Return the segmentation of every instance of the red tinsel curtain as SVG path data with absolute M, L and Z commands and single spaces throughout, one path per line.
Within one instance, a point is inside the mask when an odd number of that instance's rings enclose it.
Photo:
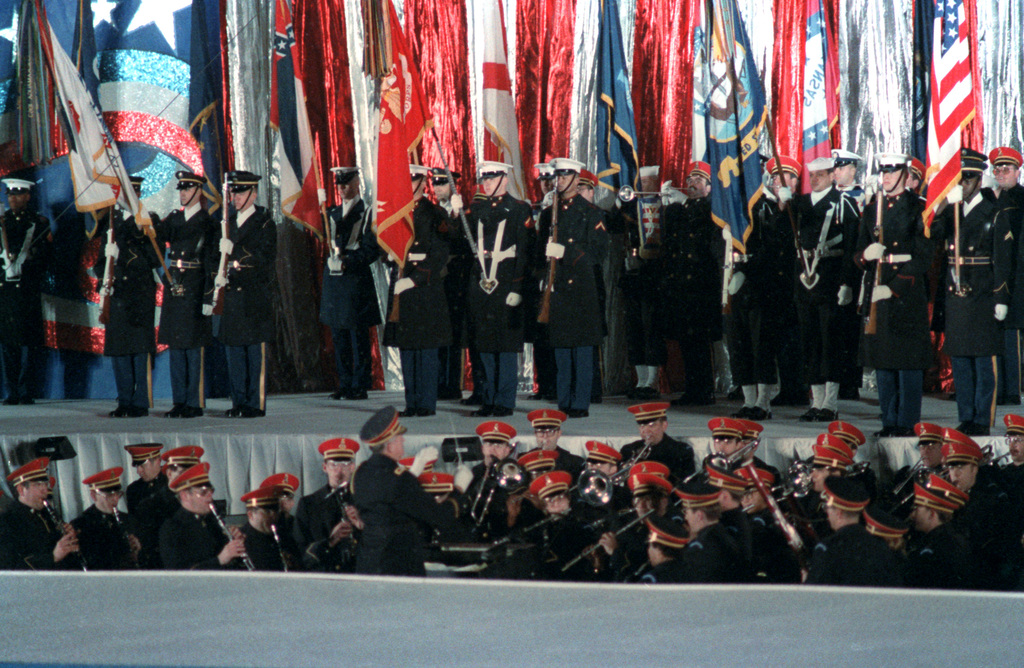
M 638 135 L 638 151 L 641 165 L 661 165 L 661 180 L 671 180 L 679 187 L 683 187 L 686 172 L 691 161 L 692 131 L 694 28 L 700 19 L 705 6 L 701 0 L 667 3 L 660 0 L 638 0 L 635 31 L 632 92 Z
M 775 134 L 775 151 L 800 161 L 802 156 L 804 70 L 806 30 L 806 0 L 774 0 L 775 36 L 773 51 L 773 68 L 771 85 L 773 92 L 771 115 Z M 810 184 L 802 184 L 806 191 Z
M 294 8 L 294 21 L 296 37 L 301 54 L 309 120 L 318 146 L 317 157 L 330 202 L 334 200 L 329 168 L 340 165 L 351 166 L 355 161 L 354 127 L 344 5 L 342 0 L 296 0 Z
M 428 0 L 405 0 L 405 29 L 409 45 L 420 71 L 423 89 L 451 171 L 461 173 L 459 189 L 465 197 L 471 194 L 475 180 L 475 158 L 469 85 L 466 1 L 433 2 Z M 425 166 L 442 167 L 442 161 L 432 134 L 427 134 L 421 159 Z
M 533 164 L 555 157 L 567 157 L 569 146 L 574 56 L 573 50 L 576 0 L 520 0 L 517 10 L 516 91 L 517 116 L 519 121 L 523 163 L 533 200 L 541 197 L 534 178 Z

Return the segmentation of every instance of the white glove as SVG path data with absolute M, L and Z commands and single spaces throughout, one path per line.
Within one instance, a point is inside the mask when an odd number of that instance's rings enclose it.
M 793 198 L 793 194 L 790 188 L 784 186 L 779 188 L 778 193 L 778 198 L 780 203 L 784 204 L 788 202 Z
M 741 272 L 735 272 L 730 279 L 727 290 L 729 295 L 735 295 L 741 288 L 745 281 L 745 275 Z
M 547 242 L 545 254 L 548 258 L 561 259 L 564 255 L 565 249 L 564 245 L 554 242 Z
M 317 189 L 318 201 L 319 205 L 326 205 L 327 201 L 327 197 L 326 190 L 322 188 Z
M 438 451 L 436 447 L 432 446 L 427 446 L 419 451 L 415 456 L 412 464 L 408 470 L 415 476 L 422 474 L 426 466 L 429 462 L 434 461 L 438 458 Z
M 552 206 L 554 202 L 555 191 L 553 190 L 545 194 L 541 204 L 542 208 L 544 208 Z
M 472 482 L 474 477 L 472 471 L 469 466 L 462 464 L 456 470 L 453 481 L 455 488 L 459 490 L 461 493 L 465 493 Z
M 837 297 L 837 302 L 839 306 L 846 306 L 850 304 L 853 298 L 852 289 L 846 285 L 841 285 Z
M 229 239 L 221 237 L 219 244 L 219 249 L 220 253 L 227 255 L 231 254 L 233 250 L 233 242 Z
M 676 188 L 673 187 L 671 181 L 667 181 L 662 184 L 660 192 L 663 206 L 668 206 L 675 203 L 681 204 L 687 202 L 687 196 L 682 192 Z
M 458 216 L 464 207 L 464 203 L 461 195 L 457 194 L 453 194 L 449 201 L 452 211 L 452 216 Z
M 505 302 L 507 306 L 511 307 L 515 307 L 519 305 L 522 301 L 521 297 L 518 293 L 510 292 L 507 296 Z
M 864 188 L 866 192 L 869 188 L 873 192 L 878 190 L 879 184 L 879 176 L 876 174 L 870 174 L 866 177 Z
M 415 284 L 411 278 L 402 278 L 395 282 L 395 287 L 394 294 L 398 295 L 407 290 L 415 287 Z
M 327 265 L 330 272 L 342 272 L 343 263 L 340 257 L 330 256 L 327 261 Z
M 212 304 L 203 304 L 202 309 L 202 314 L 205 316 L 212 316 L 214 308 Z
M 117 260 L 119 252 L 118 247 L 116 243 L 107 243 L 105 246 L 105 256 L 112 259 Z
M 872 261 L 880 259 L 884 255 L 886 248 L 882 243 L 875 242 L 868 245 L 863 252 L 863 257 L 865 261 Z
M 214 284 L 216 289 L 221 289 L 227 286 L 228 282 L 226 277 L 224 274 L 218 273 L 214 280 Z
M 999 185 L 992 175 L 985 173 L 982 177 L 982 188 L 987 188 L 993 190 L 999 189 Z
M 947 203 L 951 205 L 954 205 L 963 201 L 963 190 L 962 186 L 958 184 L 952 188 L 946 197 Z
M 871 298 L 872 302 L 876 302 L 891 298 L 893 294 L 890 287 L 884 285 L 880 285 L 873 288 Z
M 1008 306 L 1004 304 L 995 304 L 995 319 L 998 321 L 1003 321 L 1007 317 L 1008 311 Z

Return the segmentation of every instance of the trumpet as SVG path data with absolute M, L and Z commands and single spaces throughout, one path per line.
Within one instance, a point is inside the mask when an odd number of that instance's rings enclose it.
M 894 488 L 892 493 L 893 497 L 897 497 L 909 483 L 914 483 L 922 486 L 926 486 L 932 474 L 945 477 L 948 469 L 944 466 L 933 468 L 925 466 L 921 460 L 908 472 L 908 476 L 901 484 Z M 894 509 L 900 508 L 913 500 L 915 495 L 913 486 L 911 486 L 910 492 L 903 496 L 900 500 L 894 507 Z
M 217 512 L 214 503 L 210 502 L 209 507 L 212 515 L 229 542 L 234 539 L 234 537 L 229 530 L 224 521 Z M 240 558 L 248 571 L 256 571 L 255 566 L 251 559 L 247 554 L 243 554 Z
M 659 196 L 662 194 L 660 191 L 656 192 L 652 191 L 637 191 L 630 186 L 626 185 L 621 187 L 618 192 L 618 197 L 621 201 L 629 203 L 638 197 L 651 196 Z
M 65 535 L 74 529 L 60 518 L 53 504 L 48 499 L 42 502 L 56 528 L 58 528 Z M 82 571 L 88 571 L 86 560 L 79 550 L 77 554 L 80 566 Z

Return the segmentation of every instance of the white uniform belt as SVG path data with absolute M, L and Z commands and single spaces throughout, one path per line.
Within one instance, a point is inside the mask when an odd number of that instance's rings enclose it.
M 962 266 L 969 266 L 976 265 L 978 266 L 991 264 L 991 258 L 988 256 L 961 256 L 958 263 Z M 949 253 L 948 258 L 955 265 L 955 256 Z
M 889 254 L 882 256 L 881 260 L 883 263 L 894 264 L 908 262 L 913 258 L 910 254 Z

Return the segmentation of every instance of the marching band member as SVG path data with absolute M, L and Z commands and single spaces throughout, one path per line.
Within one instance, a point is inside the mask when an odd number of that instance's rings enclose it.
M 134 527 L 134 517 L 116 510 L 122 495 L 121 476 L 124 470 L 120 467 L 114 467 L 85 478 L 82 483 L 89 488 L 89 497 L 94 503 L 71 523 L 78 534 L 81 553 L 90 570 L 123 570 L 138 567 L 142 546 Z

